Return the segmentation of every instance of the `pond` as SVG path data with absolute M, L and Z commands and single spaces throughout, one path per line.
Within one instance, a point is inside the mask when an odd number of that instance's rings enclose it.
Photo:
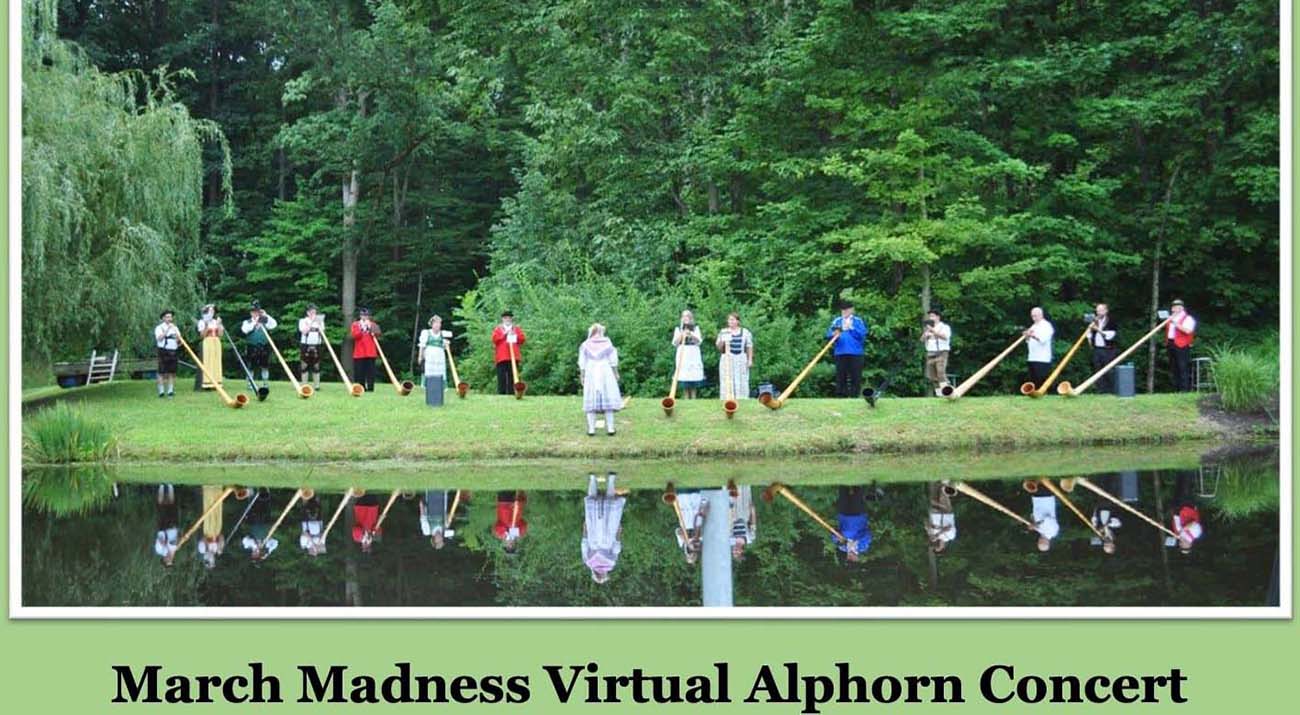
M 1024 454 L 974 454 L 862 460 L 589 464 L 397 465 L 358 467 L 305 464 L 152 466 L 28 471 L 24 476 L 22 595 L 24 606 L 220 606 L 233 607 L 346 606 L 876 606 L 1262 606 L 1276 603 L 1279 522 L 1278 455 L 1274 446 L 1209 450 L 1204 444 L 1192 453 L 1189 448 L 1091 449 L 1047 459 Z M 1186 554 L 1141 514 L 1167 528 L 1176 509 L 1195 506 L 1203 532 Z M 1039 545 L 1047 505 L 1055 508 L 1056 533 L 1043 552 Z M 193 534 L 164 566 L 168 528 L 177 543 L 192 526 Z M 428 536 L 455 509 L 439 549 Z M 855 549 L 829 535 L 827 526 L 854 542 Z M 247 547 L 268 548 L 276 548 L 257 560 Z M 297 485 L 312 487 L 313 499 L 303 499 Z M 1029 532 L 1021 520 L 1035 521 L 1040 533 Z M 1094 532 L 1092 516 L 1110 526 Z M 235 484 L 247 486 L 221 498 Z

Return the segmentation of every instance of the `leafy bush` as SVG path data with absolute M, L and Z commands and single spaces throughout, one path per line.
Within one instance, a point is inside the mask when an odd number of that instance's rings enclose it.
M 1279 390 L 1279 350 L 1277 337 L 1245 348 L 1229 344 L 1214 352 L 1214 378 L 1224 409 L 1235 412 L 1254 412 L 1265 408 Z
M 115 449 L 116 441 L 108 424 L 99 419 L 88 417 L 79 409 L 61 402 L 53 407 L 43 409 L 24 419 L 24 462 L 35 464 L 61 464 L 105 461 Z

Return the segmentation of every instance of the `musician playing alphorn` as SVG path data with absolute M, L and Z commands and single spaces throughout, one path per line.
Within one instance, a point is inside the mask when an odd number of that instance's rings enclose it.
M 494 328 L 491 339 L 495 347 L 494 353 L 498 394 L 505 395 L 514 394 L 514 378 L 511 363 L 512 354 L 517 368 L 522 359 L 522 347 L 526 340 L 523 330 L 514 323 L 514 317 L 512 311 L 506 310 L 501 315 L 501 323 Z
M 1184 303 L 1181 299 L 1175 299 L 1171 305 L 1169 322 L 1166 329 L 1166 345 L 1175 391 L 1183 392 L 1193 390 L 1190 359 L 1191 348 L 1194 342 L 1197 325 L 1197 320 L 1186 311 Z
M 382 335 L 382 330 L 372 319 L 371 311 L 367 308 L 360 308 L 358 320 L 352 323 L 351 330 L 353 341 L 353 356 L 355 383 L 363 385 L 366 392 L 373 392 L 376 373 L 375 361 L 379 355 L 375 340 Z
M 922 333 L 920 338 L 926 352 L 925 365 L 925 377 L 931 383 L 932 391 L 935 396 L 942 396 L 941 388 L 947 383 L 947 374 L 946 370 L 949 357 L 952 332 L 951 327 L 942 320 L 941 310 L 932 307 L 927 314 Z
M 424 386 L 426 393 L 426 404 L 433 407 L 442 406 L 446 382 L 446 342 L 452 337 L 452 333 L 442 329 L 442 317 L 435 315 L 429 319 L 428 328 L 421 331 L 417 340 L 419 364 L 423 366 Z
M 250 305 L 249 317 L 241 323 L 241 332 L 245 337 L 249 364 L 252 369 L 259 372 L 262 387 L 267 387 L 269 379 L 270 349 L 269 339 L 266 332 L 275 329 L 278 324 L 276 320 L 260 307 L 260 303 L 256 300 Z
M 321 351 L 324 340 L 324 316 L 318 313 L 316 304 L 308 304 L 305 316 L 298 321 L 299 349 L 303 384 L 310 382 L 315 390 L 320 390 L 320 373 Z
M 1113 360 L 1119 351 L 1116 344 L 1118 337 L 1118 327 L 1109 312 L 1107 303 L 1098 303 L 1095 307 L 1094 316 L 1088 327 L 1088 342 L 1092 351 L 1092 368 L 1094 373 L 1099 371 Z M 1109 394 L 1114 392 L 1114 378 L 1112 372 L 1107 372 L 1097 380 L 1097 392 Z
M 1027 339 L 1028 358 L 1027 362 L 1029 377 L 1029 381 L 1033 383 L 1035 389 L 1041 387 L 1051 371 L 1052 361 L 1052 342 L 1054 334 L 1054 328 L 1051 322 L 1047 321 L 1044 316 L 1044 310 L 1040 307 L 1033 307 L 1031 311 L 1031 326 L 1023 331 Z
M 159 398 L 167 397 L 174 398 L 175 383 L 178 361 L 178 354 L 180 334 L 179 329 L 174 323 L 174 314 L 172 310 L 164 310 L 160 315 L 160 323 L 154 328 L 154 337 L 157 349 L 157 388 Z

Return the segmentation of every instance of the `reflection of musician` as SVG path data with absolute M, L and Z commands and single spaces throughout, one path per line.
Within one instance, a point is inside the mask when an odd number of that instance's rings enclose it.
M 830 539 L 839 551 L 844 553 L 849 562 L 857 562 L 862 554 L 870 549 L 873 537 L 866 512 L 866 496 L 864 486 L 839 486 L 838 490 L 837 505 L 837 521 L 838 529 L 843 536 L 843 541 L 831 533 Z
M 161 558 L 163 565 L 169 567 L 173 564 L 179 540 L 179 513 L 175 498 L 174 486 L 170 484 L 159 484 L 156 499 L 156 533 L 153 547 L 156 554 Z
M 493 526 L 493 533 L 495 537 L 502 540 L 506 552 L 514 552 L 517 548 L 519 539 L 525 536 L 528 530 L 528 524 L 524 517 L 524 511 L 527 501 L 526 493 L 520 491 L 502 491 L 497 493 L 496 510 L 496 520 Z
M 676 491 L 676 503 L 681 512 L 680 523 L 674 526 L 675 537 L 688 564 L 697 563 L 702 547 L 702 530 L 709 511 L 709 502 L 704 497 L 700 489 L 683 489 Z
M 254 502 L 248 507 L 248 530 L 249 534 L 241 539 L 241 547 L 250 552 L 251 558 L 256 561 L 265 560 L 278 546 L 278 540 L 273 537 L 267 538 L 270 533 L 271 522 L 271 495 L 268 489 L 260 488 Z
M 326 552 L 326 546 L 323 533 L 322 506 L 319 496 L 314 495 L 309 499 L 303 499 L 301 503 L 304 510 L 303 518 L 300 523 L 300 532 L 299 545 L 302 550 L 313 556 Z
M 743 559 L 746 549 L 756 541 L 757 514 L 752 497 L 752 486 L 738 486 L 735 491 L 735 496 L 730 499 L 730 506 L 732 555 L 735 560 Z
M 216 304 L 206 304 L 200 311 L 196 324 L 197 331 L 201 339 L 199 358 L 207 372 L 200 370 L 196 375 L 195 390 L 211 389 L 222 381 L 222 345 L 221 338 L 224 334 L 224 328 Z
M 419 503 L 419 521 L 422 534 L 429 537 L 432 546 L 436 549 L 444 548 L 446 539 L 450 538 L 455 534 L 450 528 L 450 520 L 453 515 L 448 513 L 450 493 L 446 490 L 426 490 L 423 497 Z
M 306 315 L 298 321 L 299 346 L 302 375 L 301 382 L 306 383 L 310 380 L 315 391 L 320 389 L 320 364 L 321 358 L 320 351 L 323 345 L 324 337 L 324 316 L 317 313 L 317 305 L 309 304 L 306 309 Z
M 611 472 L 607 475 L 603 494 L 598 491 L 598 479 L 594 473 L 589 475 L 588 489 L 584 501 L 584 519 L 581 549 L 584 564 L 588 567 L 595 583 L 606 583 L 610 573 L 616 565 L 621 552 L 621 520 L 627 497 L 617 495 L 615 487 L 616 474 Z
M 180 333 L 174 322 L 173 311 L 165 309 L 160 315 L 160 323 L 154 328 L 154 336 L 157 349 L 158 364 L 157 369 L 157 387 L 159 397 L 174 398 L 175 378 L 177 370 Z
M 261 385 L 266 388 L 269 377 L 269 368 L 270 350 L 269 339 L 266 331 L 275 329 L 278 324 L 276 320 L 262 309 L 258 301 L 252 301 L 249 318 L 242 322 L 241 331 L 245 337 L 247 345 L 247 353 L 250 365 L 255 370 L 260 370 Z
M 1194 482 L 1195 478 L 1191 472 L 1181 471 L 1176 474 L 1174 501 L 1170 529 L 1176 534 L 1177 538 L 1170 537 L 1166 539 L 1166 546 L 1177 546 L 1184 554 L 1189 553 L 1194 543 L 1204 535 L 1204 529 L 1195 496 Z
M 355 378 L 355 382 L 363 385 L 366 391 L 373 392 L 376 372 L 375 361 L 378 356 L 376 339 L 383 334 L 380 328 L 372 319 L 371 312 L 368 308 L 361 308 L 359 312 L 359 319 L 351 325 L 351 333 L 353 340 L 353 358 Z
M 497 375 L 498 394 L 506 395 L 513 393 L 514 378 L 511 365 L 512 353 L 517 367 L 522 359 L 522 347 L 527 339 L 522 329 L 513 322 L 513 313 L 508 310 L 501 313 L 501 323 L 494 328 L 491 339 L 495 347 L 494 357 Z
M 223 514 L 221 506 L 211 507 L 221 500 L 225 489 L 219 485 L 206 485 L 202 487 L 203 508 L 206 513 L 209 508 L 213 509 L 203 520 L 201 538 L 197 539 L 196 547 L 198 555 L 206 567 L 210 569 L 215 567 L 216 557 L 223 553 L 225 544 L 225 538 L 223 532 Z
M 1093 535 L 1090 540 L 1090 546 L 1101 546 L 1106 554 L 1114 554 L 1116 549 L 1115 539 L 1117 530 L 1123 525 L 1112 509 L 1112 502 L 1098 496 L 1091 515 L 1091 522 L 1095 532 L 1100 532 L 1101 536 Z M 1118 499 L 1118 477 L 1114 475 L 1108 475 L 1098 480 L 1098 487 Z
M 1118 333 L 1118 329 L 1113 319 L 1108 313 L 1108 304 L 1100 303 L 1095 306 L 1094 316 L 1088 327 L 1088 341 L 1092 351 L 1092 366 L 1094 374 L 1114 359 L 1118 352 L 1116 344 Z M 1097 380 L 1097 389 L 1099 393 L 1114 393 L 1113 372 L 1108 372 Z
M 1031 496 L 1032 516 L 1031 520 L 1038 535 L 1037 547 L 1040 552 L 1050 551 L 1052 541 L 1059 533 L 1060 528 L 1057 518 L 1057 500 L 1054 495 L 1049 494 Z
M 928 517 L 925 527 L 930 547 L 934 553 L 940 553 L 956 538 L 957 532 L 955 522 L 955 516 L 950 496 L 947 490 L 947 482 L 931 482 L 927 485 L 929 506 Z
M 359 544 L 363 553 L 369 553 L 374 541 L 381 537 L 382 529 L 379 525 L 380 510 L 378 497 L 372 494 L 367 494 L 355 500 L 353 508 L 354 524 L 352 531 L 352 539 Z

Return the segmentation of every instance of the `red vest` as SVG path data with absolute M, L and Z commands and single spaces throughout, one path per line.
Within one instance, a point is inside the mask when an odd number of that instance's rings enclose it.
M 353 358 L 376 358 L 378 354 L 376 347 L 375 338 L 372 333 L 364 332 L 361 328 L 360 321 L 355 321 L 351 327 L 351 333 L 354 341 L 353 348 Z
M 507 342 L 505 331 L 499 325 L 494 328 L 492 335 L 492 341 L 495 347 L 495 363 L 508 362 L 511 358 L 511 348 L 513 347 L 514 358 L 517 363 L 522 361 L 522 346 L 526 340 L 524 333 L 518 325 L 513 326 L 517 338 L 517 342 L 513 346 Z
M 1179 316 L 1172 319 L 1170 324 L 1173 334 L 1172 340 L 1176 348 L 1186 348 L 1191 346 L 1194 342 L 1195 336 L 1193 327 L 1191 332 L 1184 332 L 1178 328 L 1184 321 L 1190 317 L 1185 311 Z

